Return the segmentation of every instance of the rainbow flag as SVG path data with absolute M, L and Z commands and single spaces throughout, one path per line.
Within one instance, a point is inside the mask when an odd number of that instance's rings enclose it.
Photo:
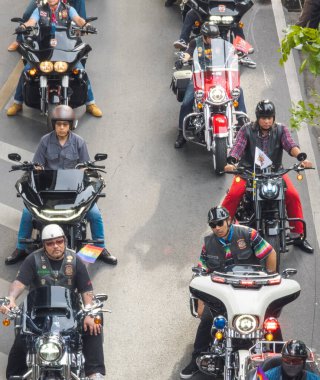
M 95 246 L 88 244 L 81 248 L 81 249 L 77 254 L 79 258 L 83 261 L 90 263 L 94 263 L 104 248 Z
M 256 373 L 256 380 L 268 380 L 268 378 L 260 366 L 258 366 Z

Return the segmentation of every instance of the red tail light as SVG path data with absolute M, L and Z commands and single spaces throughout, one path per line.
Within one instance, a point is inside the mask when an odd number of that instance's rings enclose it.
M 277 331 L 280 327 L 280 325 L 277 319 L 272 317 L 269 318 L 267 318 L 264 322 L 264 326 L 263 324 L 264 330 L 265 330 L 269 332 L 273 332 Z
M 213 282 L 221 283 L 225 283 L 227 281 L 222 277 L 216 276 L 212 276 L 211 278 Z

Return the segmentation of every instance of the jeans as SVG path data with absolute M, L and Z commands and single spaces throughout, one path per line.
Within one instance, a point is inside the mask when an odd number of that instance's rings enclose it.
M 23 71 L 19 79 L 18 83 L 14 97 L 14 102 L 18 104 L 22 104 L 24 99 L 23 98 L 23 84 L 24 78 L 23 80 L 24 73 L 30 69 L 31 68 L 30 64 L 27 63 L 25 66 Z M 87 94 L 86 105 L 93 104 L 95 103 L 94 97 L 90 80 L 88 79 L 88 85 Z M 82 64 L 80 63 L 79 62 L 76 66 L 77 69 L 83 70 L 84 68 Z
M 96 244 L 96 246 L 105 247 L 105 243 L 104 228 L 102 216 L 100 211 L 96 203 L 95 203 L 91 209 L 87 213 L 86 218 L 90 224 L 91 234 L 93 240 L 102 240 L 103 243 Z M 23 210 L 18 233 L 18 237 L 17 248 L 22 250 L 26 250 L 26 244 L 19 241 L 22 239 L 29 239 L 31 236 L 33 227 L 32 224 L 32 216 L 30 212 L 25 208 Z
M 105 370 L 103 348 L 103 338 L 102 334 L 95 335 L 83 334 L 83 354 L 85 358 L 85 363 L 84 367 L 86 376 L 89 376 L 96 373 L 100 373 L 105 375 Z M 12 376 L 21 376 L 27 372 L 26 357 L 26 347 L 19 334 L 15 338 L 14 343 L 9 353 L 7 366 L 6 373 L 6 378 L 8 379 Z
M 179 131 L 182 131 L 183 127 L 183 123 L 184 117 L 193 112 L 194 94 L 193 80 L 190 80 L 189 84 L 188 84 L 182 104 L 180 109 L 179 120 Z M 238 106 L 235 110 L 240 111 L 246 113 L 246 109 L 243 92 L 242 88 L 240 88 L 240 95 L 238 99 Z M 238 118 L 240 117 L 242 116 L 238 116 Z
M 191 33 L 195 22 L 199 19 L 198 15 L 195 10 L 192 9 L 187 12 L 182 28 L 180 36 L 180 40 L 181 39 L 188 43 L 190 38 Z M 244 39 L 245 39 L 245 35 L 244 34 L 243 29 L 238 26 L 232 29 L 234 36 L 239 36 Z

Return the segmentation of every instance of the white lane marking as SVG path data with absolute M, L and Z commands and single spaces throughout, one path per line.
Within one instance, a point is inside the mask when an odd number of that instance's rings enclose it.
M 32 161 L 34 153 L 31 152 L 18 147 L 4 142 L 0 140 L 0 148 L 1 146 L 0 153 L 0 159 L 12 163 L 10 164 L 14 164 L 14 162 L 8 159 L 8 154 L 11 153 L 19 153 L 21 156 L 23 161 Z
M 311 139 L 308 127 L 302 127 L 297 133 L 300 146 L 307 151 L 308 157 L 314 164 L 315 170 L 307 171 L 305 176 L 309 193 L 312 215 L 318 245 L 320 248 L 320 226 L 319 222 L 320 216 L 320 201 L 319 203 L 320 186 L 317 165 L 312 147 Z M 292 101 L 296 103 L 303 98 L 301 92 L 297 72 L 292 54 L 291 54 L 284 66 L 290 96 Z M 279 0 L 271 0 L 279 41 L 285 36 L 283 31 L 286 27 L 285 17 L 282 4 Z
M 19 211 L 9 206 L 2 203 L 0 203 L 0 205 L 1 225 L 6 227 L 15 231 L 18 231 L 19 226 L 21 217 L 21 211 Z

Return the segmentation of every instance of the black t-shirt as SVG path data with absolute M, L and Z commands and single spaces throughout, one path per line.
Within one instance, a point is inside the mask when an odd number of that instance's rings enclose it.
M 190 55 L 192 58 L 193 56 L 193 54 L 196 47 L 196 38 L 195 38 L 191 40 L 186 51 L 184 52 Z M 210 48 L 211 48 L 211 43 L 208 44 L 204 43 L 204 47 L 205 49 Z M 197 38 L 199 38 L 198 36 Z
M 37 277 L 36 266 L 34 255 L 30 254 L 25 260 L 21 266 L 16 278 L 16 279 L 22 283 L 26 286 L 30 286 L 34 282 Z M 88 272 L 83 262 L 76 256 L 76 266 L 75 287 L 78 291 L 80 293 L 88 292 L 93 290 L 92 283 L 89 276 Z M 48 258 L 53 271 L 59 271 L 61 267 L 63 260 L 52 260 Z

